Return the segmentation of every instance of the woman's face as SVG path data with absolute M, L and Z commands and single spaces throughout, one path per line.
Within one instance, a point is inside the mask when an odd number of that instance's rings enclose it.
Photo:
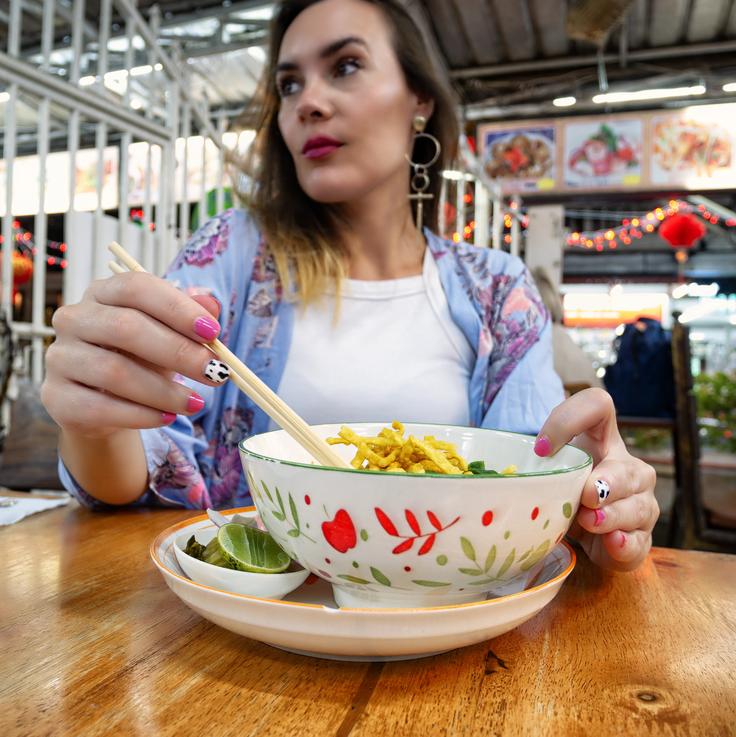
M 299 183 L 308 196 L 322 203 L 345 203 L 355 201 L 388 182 L 407 183 L 409 170 L 405 157 L 411 146 L 413 117 L 419 113 L 429 117 L 432 103 L 421 103 L 409 89 L 393 48 L 390 29 L 382 11 L 376 6 L 361 0 L 322 0 L 303 11 L 288 28 L 279 51 L 276 80 L 281 102 L 278 118 L 279 129 L 294 160 Z

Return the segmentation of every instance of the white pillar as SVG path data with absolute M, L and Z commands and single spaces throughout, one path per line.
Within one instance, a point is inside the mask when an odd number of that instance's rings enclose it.
M 521 231 L 519 218 L 521 217 L 520 209 L 521 205 L 521 201 L 514 197 L 511 201 L 510 206 L 512 218 L 510 254 L 519 258 L 521 249 L 520 250 Z
M 475 185 L 475 222 L 474 245 L 481 247 L 488 247 L 489 237 L 490 201 L 488 190 L 478 179 Z
M 494 197 L 493 202 L 492 240 L 492 247 L 497 250 L 501 249 L 502 247 L 501 241 L 502 237 L 504 216 L 502 200 L 498 197 Z
M 564 207 L 560 205 L 545 205 L 543 206 L 529 206 L 527 213 L 529 220 L 526 235 L 526 252 L 525 261 L 530 270 L 540 267 L 546 270 L 554 285 L 558 288 L 562 280 L 562 264 L 564 244 Z

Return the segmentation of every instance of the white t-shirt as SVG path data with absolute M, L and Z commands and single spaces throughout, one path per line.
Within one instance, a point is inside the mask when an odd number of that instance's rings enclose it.
M 426 249 L 422 275 L 385 281 L 344 280 L 337 324 L 334 319 L 335 298 L 333 293 L 303 309 L 297 305 L 292 341 L 278 392 L 282 399 L 310 424 L 373 421 L 427 422 L 456 425 L 469 425 L 468 386 L 475 359 L 475 351 L 452 320 L 433 255 Z

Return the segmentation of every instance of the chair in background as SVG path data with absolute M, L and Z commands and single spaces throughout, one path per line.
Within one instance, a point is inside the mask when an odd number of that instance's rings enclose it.
M 28 491 L 32 489 L 63 490 L 57 471 L 58 428 L 46 411 L 40 400 L 40 389 L 27 378 L 17 377 L 12 400 L 7 395 L 16 352 L 12 332 L 5 315 L 0 314 L 0 408 L 10 401 L 10 422 L 7 428 L 0 418 L 0 486 L 19 491 Z
M 0 408 L 3 407 L 7 396 L 15 352 L 15 346 L 11 329 L 5 313 L 0 311 Z M 0 453 L 2 450 L 7 429 L 4 424 L 3 419 L 3 413 L 0 411 Z
M 734 479 L 733 492 L 718 497 L 710 494 L 705 498 L 703 492 L 703 477 L 700 460 L 701 454 L 697 405 L 693 389 L 689 328 L 678 321 L 679 314 L 675 313 L 672 334 L 672 349 L 676 396 L 676 412 L 674 424 L 674 449 L 676 491 L 670 526 L 670 543 L 676 547 L 736 553 L 736 475 Z
M 620 416 L 616 419 L 620 429 L 648 429 L 667 430 L 672 436 L 675 493 L 671 512 L 662 543 L 672 547 L 736 553 L 736 479 L 735 475 L 733 493 L 711 494 L 704 495 L 697 403 L 693 388 L 689 328 L 678 321 L 679 314 L 675 312 L 672 331 L 672 358 L 675 393 L 675 412 L 673 418 L 659 418 Z

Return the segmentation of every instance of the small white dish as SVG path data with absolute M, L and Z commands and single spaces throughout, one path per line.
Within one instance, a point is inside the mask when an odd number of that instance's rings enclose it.
M 571 547 L 564 542 L 558 545 L 522 578 L 509 583 L 504 595 L 473 603 L 422 608 L 337 608 L 330 585 L 314 576 L 309 578 L 282 601 L 227 592 L 220 588 L 201 584 L 186 577 L 177 562 L 176 541 L 212 527 L 205 514 L 162 531 L 151 544 L 150 555 L 170 589 L 188 606 L 209 621 L 231 631 L 291 652 L 328 659 L 366 661 L 400 660 L 424 657 L 489 640 L 513 629 L 537 614 L 556 596 L 565 580 L 574 568 L 576 557 Z
M 310 572 L 299 566 L 295 563 L 285 572 L 276 574 L 266 574 L 246 572 L 219 567 L 197 559 L 184 552 L 189 538 L 194 534 L 197 541 L 205 546 L 217 533 L 217 527 L 211 523 L 193 530 L 190 526 L 174 538 L 173 551 L 179 566 L 190 579 L 199 584 L 232 593 L 253 596 L 268 599 L 279 600 L 303 584 Z M 250 516 L 256 516 L 253 512 Z

